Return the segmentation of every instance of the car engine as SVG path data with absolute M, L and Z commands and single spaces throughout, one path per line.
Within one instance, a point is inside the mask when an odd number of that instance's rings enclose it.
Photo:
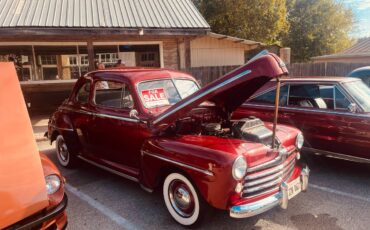
M 218 123 L 208 123 L 202 124 L 202 130 L 201 134 L 206 135 L 222 137 L 230 137 L 261 143 L 267 145 L 271 144 L 273 134 L 271 130 L 267 128 L 261 120 L 255 117 L 249 117 L 232 122 L 229 126 Z
M 254 117 L 249 117 L 251 118 L 245 118 L 237 121 L 233 123 L 232 127 L 232 131 L 233 137 L 247 140 L 249 141 L 261 143 L 266 145 L 270 145 L 272 142 L 273 132 L 265 126 L 263 122 L 258 118 Z

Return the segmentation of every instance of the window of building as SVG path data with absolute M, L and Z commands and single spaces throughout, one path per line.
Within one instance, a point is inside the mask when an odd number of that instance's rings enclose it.
M 43 65 L 57 65 L 57 59 L 56 55 L 40 55 L 39 58 L 40 64 Z
M 141 56 L 141 61 L 154 61 L 155 59 L 155 53 L 142 53 Z
M 91 86 L 90 82 L 86 82 L 86 83 L 82 85 L 78 92 L 76 96 L 76 101 L 82 104 L 88 103 L 89 99 L 90 91 L 90 84 Z
M 133 101 L 132 97 L 128 88 L 126 84 L 110 81 L 97 81 L 95 84 L 95 94 L 94 101 L 96 105 L 100 106 L 113 108 L 120 109 L 132 109 L 134 104 Z
M 0 46 L 0 61 L 5 62 L 13 62 L 18 76 L 19 81 L 26 81 L 34 79 L 34 74 L 32 66 L 33 66 L 33 62 L 32 47 L 30 46 L 13 46 L 9 45 L 11 46 Z
M 83 66 L 88 66 L 89 64 L 88 55 L 80 55 L 80 60 L 81 58 L 80 64 Z
M 69 65 L 72 66 L 77 66 L 78 64 L 78 57 L 76 56 L 69 56 Z
M 105 64 L 115 64 L 117 62 L 118 58 L 118 54 L 116 53 L 100 53 L 96 54 L 96 57 L 97 61 Z

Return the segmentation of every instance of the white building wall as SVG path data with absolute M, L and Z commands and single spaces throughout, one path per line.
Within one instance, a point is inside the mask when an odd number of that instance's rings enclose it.
M 224 39 L 213 38 L 208 36 L 198 38 L 191 41 L 191 67 L 216 66 L 229 66 L 240 65 L 244 64 L 245 60 L 244 55 L 245 50 L 248 50 L 248 46 L 238 43 Z M 181 47 L 180 50 L 181 53 Z

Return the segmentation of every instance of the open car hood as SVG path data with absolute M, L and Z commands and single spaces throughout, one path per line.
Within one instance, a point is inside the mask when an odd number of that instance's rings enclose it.
M 213 102 L 223 111 L 227 113 L 231 113 L 258 90 L 262 86 L 273 78 L 283 75 L 287 75 L 288 73 L 287 69 L 282 61 L 279 57 L 271 53 L 265 52 L 260 54 L 244 65 L 207 85 L 198 91 L 186 98 L 180 101 L 162 113 L 154 117 L 151 123 L 152 127 L 156 129 L 165 129 L 177 119 L 205 101 L 209 101 Z
M 0 155 L 0 229 L 7 227 L 43 209 L 49 205 L 44 176 L 39 153 L 33 134 L 32 128 L 16 72 L 13 63 L 0 63 Z

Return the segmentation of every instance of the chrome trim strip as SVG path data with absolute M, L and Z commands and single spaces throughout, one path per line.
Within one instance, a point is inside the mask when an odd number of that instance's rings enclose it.
M 145 191 L 149 193 L 153 193 L 154 190 L 149 188 L 148 188 L 142 184 L 140 184 L 140 187 Z
M 248 187 L 251 186 L 256 186 L 256 185 L 264 183 L 275 179 L 282 176 L 286 173 L 291 171 L 294 167 L 294 161 L 293 161 L 287 165 L 282 169 L 276 173 L 270 175 L 266 177 L 261 178 L 263 179 L 255 180 L 250 182 L 244 183 L 244 186 Z M 261 177 L 260 174 L 259 176 Z
M 247 175 L 245 178 L 245 180 L 252 180 L 267 176 L 268 176 L 272 174 L 276 173 L 282 170 L 287 167 L 290 167 L 295 162 L 295 158 L 292 158 L 292 160 L 286 163 L 284 163 L 268 170 L 268 171 L 252 175 Z
M 140 120 L 129 118 L 121 117 L 105 114 L 98 113 L 94 113 L 92 114 L 98 117 L 107 118 L 109 118 L 119 120 L 133 122 L 138 123 L 139 121 Z
M 282 182 L 283 182 L 283 178 L 281 177 L 278 178 L 268 183 L 263 184 L 256 187 L 248 188 L 244 189 L 243 192 L 244 193 L 251 193 L 255 192 L 271 187 L 275 185 L 277 185 Z
M 230 209 L 230 216 L 234 218 L 245 218 L 254 216 L 260 214 L 269 210 L 276 206 L 277 206 L 281 203 L 282 203 L 283 196 L 283 192 L 281 191 L 277 193 L 258 201 L 252 203 L 236 206 L 232 206 Z
M 80 113 L 90 115 L 99 117 L 104 118 L 109 118 L 119 120 L 133 122 L 137 123 L 140 121 L 136 119 L 122 117 L 111 115 L 99 113 L 92 112 L 80 109 L 77 110 L 68 108 L 66 107 L 61 107 L 61 109 L 68 110 L 68 111 Z
M 75 130 L 73 129 L 65 128 L 61 128 L 51 124 L 49 125 L 55 129 L 66 131 L 74 132 L 73 131 Z
M 230 83 L 252 72 L 251 70 L 247 70 L 243 72 L 223 82 L 218 85 L 214 86 L 211 88 L 205 91 L 197 96 L 192 98 L 188 101 L 182 104 L 178 107 L 172 110 L 171 110 L 167 113 L 165 113 L 161 115 L 156 119 L 153 122 L 153 124 L 157 124 L 158 123 L 167 117 L 183 108 L 188 105 L 192 103 L 202 97 L 217 89 Z
M 279 186 L 279 183 L 286 183 L 293 174 L 294 170 L 295 163 L 289 170 L 284 171 L 283 175 L 277 179 L 270 182 L 266 184 L 266 183 L 256 187 L 248 188 L 244 188 L 242 196 L 245 198 L 251 198 L 251 197 L 260 195 L 265 193 L 267 191 L 260 192 L 258 191 L 263 190 L 264 190 L 270 187 L 274 187 L 271 189 L 277 189 L 275 188 Z M 254 192 L 259 192 L 258 194 L 254 194 L 250 196 L 248 196 L 245 194 L 252 193 L 256 193 Z M 254 191 L 249 191 L 252 190 Z
M 311 112 L 319 113 L 324 114 L 331 114 L 338 115 L 351 116 L 365 118 L 369 118 L 370 120 L 370 116 L 365 114 L 359 114 L 347 112 L 338 112 L 327 109 L 307 109 L 295 107 L 293 108 L 291 107 L 281 106 L 278 108 L 290 111 L 294 111 Z M 265 104 L 245 103 L 240 107 L 246 106 L 246 107 L 265 108 L 272 109 L 275 107 L 270 105 Z
M 280 154 L 279 156 L 270 161 L 247 169 L 247 172 L 253 172 L 261 170 L 275 165 L 281 162 L 282 158 L 282 157 Z
M 277 187 L 280 191 L 265 198 L 254 202 L 230 207 L 229 215 L 234 218 L 242 218 L 251 217 L 267 211 L 272 208 L 279 205 L 283 208 L 287 208 L 289 202 L 288 195 L 287 184 L 283 183 L 280 187 L 281 188 Z M 307 188 L 309 177 L 309 170 L 307 167 L 303 169 L 300 176 L 300 179 L 302 183 L 302 190 L 303 192 L 307 190 Z M 259 194 L 259 196 L 261 195 L 263 194 Z
M 246 187 L 251 187 L 259 185 L 282 177 L 284 173 L 285 172 L 281 171 L 280 172 L 269 176 L 261 179 L 250 182 L 249 182 L 242 184 Z
M 150 153 L 146 151 L 142 151 L 142 155 L 144 155 L 145 154 L 156 158 L 170 163 L 190 169 L 204 174 L 208 176 L 214 176 L 213 172 L 212 172 L 208 170 L 202 169 L 186 164 L 176 161 L 170 159 L 154 154 Z
M 242 195 L 243 198 L 249 199 L 265 195 L 266 194 L 270 193 L 276 190 L 279 190 L 279 186 L 277 186 L 279 185 L 275 186 L 272 188 L 268 190 L 264 191 L 263 192 L 248 196 L 247 196 L 243 194 Z
M 77 156 L 77 157 L 82 160 L 95 166 L 112 173 L 125 178 L 131 180 L 135 182 L 139 182 L 140 181 L 136 178 L 126 174 L 120 172 L 107 167 L 92 161 L 85 158 L 80 155 Z
M 326 156 L 329 157 L 337 159 L 345 160 L 353 162 L 362 163 L 369 163 L 370 165 L 370 159 L 363 158 L 359 157 L 351 156 L 333 152 L 321 150 L 315 149 L 313 148 L 303 147 L 303 151 L 307 151 L 308 152 L 321 154 Z
M 277 165 L 282 160 L 282 156 L 280 155 L 278 156 L 272 160 L 264 163 L 247 169 L 247 172 L 253 172 L 257 171 L 270 167 Z M 296 151 L 296 148 L 292 148 L 294 149 L 290 150 L 287 157 L 289 157 L 292 153 Z

